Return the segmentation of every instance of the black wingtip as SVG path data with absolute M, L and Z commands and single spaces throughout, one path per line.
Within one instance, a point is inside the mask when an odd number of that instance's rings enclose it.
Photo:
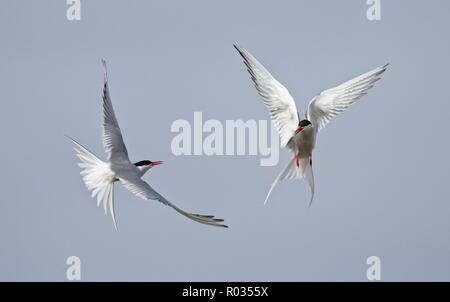
M 107 64 L 105 59 L 103 57 L 101 60 L 102 66 L 104 69 L 105 70 L 107 70 Z
M 237 50 L 240 55 L 244 60 L 244 62 L 248 62 L 248 60 L 246 56 L 242 50 L 237 46 L 234 43 L 233 45 L 236 50 Z
M 243 53 L 241 49 L 235 44 L 233 44 L 233 47 L 238 51 L 241 56 L 243 56 Z

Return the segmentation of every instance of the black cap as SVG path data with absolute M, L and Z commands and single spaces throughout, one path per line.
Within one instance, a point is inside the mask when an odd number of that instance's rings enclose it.
M 144 161 L 140 161 L 134 164 L 136 166 L 144 166 L 151 165 L 152 163 L 151 161 L 147 160 L 142 160 Z
M 311 124 L 311 122 L 307 120 L 301 120 L 298 125 L 298 127 L 305 127 Z

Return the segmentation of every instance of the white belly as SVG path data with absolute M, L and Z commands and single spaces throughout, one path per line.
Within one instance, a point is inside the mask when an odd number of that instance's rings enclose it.
M 295 150 L 293 150 L 298 157 L 303 158 L 308 158 L 312 153 L 312 151 L 315 145 L 315 132 L 313 127 L 307 127 L 302 131 L 296 135 L 295 135 L 294 139 L 295 145 Z

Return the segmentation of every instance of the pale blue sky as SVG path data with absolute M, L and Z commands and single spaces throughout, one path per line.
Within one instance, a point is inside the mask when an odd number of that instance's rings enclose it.
M 366 18 L 366 1 L 90 1 L 82 0 L 82 21 L 67 22 L 65 1 L 29 1 L 5 0 L 0 9 L 1 156 L 2 160 L 0 216 L 0 281 L 65 280 L 66 258 L 72 255 L 81 257 L 83 281 L 366 281 L 366 258 L 375 254 L 382 260 L 382 280 L 450 280 L 449 123 L 450 101 L 448 95 L 450 5 L 449 1 L 382 1 L 382 21 L 370 23 Z M 305 182 L 295 181 L 278 185 L 266 207 L 263 202 L 269 186 L 290 155 L 283 150 L 278 167 L 261 167 L 257 156 L 226 157 L 174 156 L 171 152 L 171 123 L 177 119 L 193 120 L 193 112 L 202 111 L 204 119 L 265 119 L 269 118 L 232 43 L 248 48 L 290 90 L 302 114 L 308 101 L 315 94 L 389 61 L 391 67 L 368 95 L 335 120 L 320 135 L 314 155 L 316 190 L 314 204 L 308 209 L 309 189 Z M 116 208 L 119 232 L 115 231 L 110 217 L 105 217 L 82 184 L 72 146 L 62 135 L 69 134 L 104 158 L 101 142 L 101 57 L 109 62 L 111 96 L 132 160 L 165 160 L 165 164 L 157 167 L 143 178 L 170 200 L 187 210 L 215 214 L 226 219 L 229 229 L 217 229 L 194 223 L 155 202 L 139 200 L 119 185 L 116 190 Z

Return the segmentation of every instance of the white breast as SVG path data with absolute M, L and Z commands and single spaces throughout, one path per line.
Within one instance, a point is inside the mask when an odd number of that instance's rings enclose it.
M 295 152 L 302 157 L 310 157 L 308 156 L 312 154 L 312 151 L 315 145 L 315 138 L 316 134 L 312 125 L 310 125 L 306 127 L 301 132 L 296 135 L 295 135 L 294 139 L 296 148 Z

